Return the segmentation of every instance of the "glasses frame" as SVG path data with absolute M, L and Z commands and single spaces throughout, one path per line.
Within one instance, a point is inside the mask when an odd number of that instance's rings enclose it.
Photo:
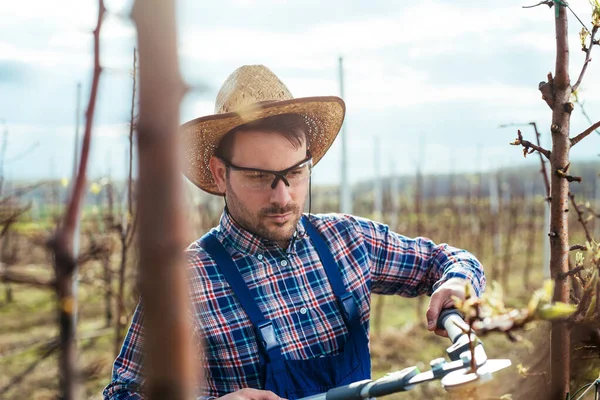
M 273 181 L 270 185 L 271 189 L 275 189 L 279 181 L 283 181 L 286 186 L 290 188 L 290 184 L 286 176 L 288 173 L 302 165 L 302 164 L 309 163 L 309 171 L 312 170 L 312 154 L 307 149 L 307 154 L 306 158 L 288 168 L 278 171 L 269 170 L 256 168 L 242 167 L 235 165 L 228 161 L 223 158 L 219 157 L 226 167 L 238 171 L 257 172 L 262 173 L 273 174 L 275 177 Z M 310 172 L 309 175 L 310 178 Z

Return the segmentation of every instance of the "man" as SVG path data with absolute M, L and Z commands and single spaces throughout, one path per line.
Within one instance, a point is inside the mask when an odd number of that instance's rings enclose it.
M 219 225 L 188 248 L 190 291 L 195 328 L 203 343 L 204 382 L 201 396 L 235 400 L 242 399 L 275 400 L 281 398 L 295 399 L 321 393 L 333 387 L 370 378 L 370 358 L 368 344 L 370 301 L 371 293 L 410 296 L 431 295 L 427 316 L 429 330 L 433 330 L 440 310 L 453 305 L 452 295 L 464 297 L 465 283 L 471 284 L 478 295 L 485 287 L 485 278 L 480 264 L 470 253 L 444 245 L 437 245 L 425 238 L 411 239 L 390 231 L 386 225 L 350 215 L 303 215 L 307 196 L 310 202 L 310 170 L 324 155 L 333 142 L 342 124 L 346 107 L 338 97 L 293 98 L 283 83 L 264 66 L 244 66 L 233 72 L 221 88 L 216 101 L 216 114 L 188 122 L 182 127 L 186 163 L 184 173 L 198 188 L 225 198 L 225 208 Z M 138 398 L 143 381 L 141 376 L 142 308 L 138 306 L 120 355 L 115 362 L 112 383 L 104 390 L 105 399 Z

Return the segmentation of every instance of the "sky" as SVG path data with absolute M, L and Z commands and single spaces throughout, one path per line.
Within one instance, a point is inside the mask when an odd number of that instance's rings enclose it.
M 344 132 L 348 140 L 349 180 L 354 183 L 379 175 L 414 174 L 418 167 L 428 174 L 488 170 L 506 166 L 527 167 L 540 161 L 535 157 L 523 158 L 521 150 L 508 145 L 516 136 L 516 127 L 500 128 L 501 124 L 537 122 L 545 145 L 549 145 L 550 108 L 542 100 L 537 86 L 555 68 L 554 10 L 544 6 L 527 9 L 521 8 L 538 2 L 506 0 L 501 2 L 457 0 L 436 1 L 278 0 L 233 0 L 203 1 L 177 1 L 178 42 L 182 76 L 192 89 L 181 104 L 181 122 L 213 113 L 215 97 L 222 83 L 233 70 L 244 64 L 264 64 L 279 76 L 295 97 L 327 95 L 340 95 L 338 58 L 343 56 L 344 94 L 347 110 Z M 70 177 L 72 169 L 77 116 L 83 121 L 89 95 L 93 61 L 93 35 L 97 14 L 97 0 L 23 0 L 0 2 L 0 132 L 9 132 L 4 170 L 7 179 L 36 179 Z M 95 179 L 108 175 L 116 179 L 125 176 L 132 88 L 133 49 L 136 41 L 134 25 L 129 19 L 131 1 L 106 0 L 107 14 L 102 28 L 101 43 L 102 72 L 94 124 L 92 150 L 88 177 Z M 600 120 L 600 48 L 596 48 L 579 92 L 579 98 L 592 121 Z M 338 183 L 340 178 L 341 146 L 339 138 L 314 171 L 314 183 Z M 569 12 L 570 73 L 572 82 L 576 81 L 584 61 L 578 34 L 582 24 Z M 599 160 L 600 134 L 593 134 L 571 150 L 572 160 Z M 588 0 L 571 0 L 570 7 L 590 29 L 591 6 Z M 590 126 L 577 105 L 571 120 L 572 137 Z M 77 83 L 81 83 L 81 109 L 77 112 Z M 525 138 L 534 140 L 532 128 L 524 126 Z

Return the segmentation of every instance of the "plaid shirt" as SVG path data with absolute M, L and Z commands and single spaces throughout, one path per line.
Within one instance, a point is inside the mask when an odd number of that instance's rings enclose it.
M 225 212 L 218 227 L 212 230 L 232 257 L 265 317 L 273 321 L 282 354 L 289 359 L 304 359 L 335 354 L 344 343 L 348 334 L 316 250 L 300 222 L 286 251 L 244 230 Z M 485 287 L 485 278 L 481 265 L 470 253 L 444 244 L 438 245 L 425 238 L 411 239 L 393 232 L 385 225 L 351 215 L 310 215 L 311 221 L 325 238 L 342 273 L 344 284 L 358 302 L 361 319 L 368 332 L 371 294 L 395 294 L 408 297 L 431 293 L 442 283 L 452 277 L 466 278 L 471 281 L 478 296 Z M 219 396 L 247 387 L 261 388 L 258 347 L 252 325 L 218 267 L 197 241 L 188 248 L 190 294 L 196 334 L 203 338 L 204 351 L 200 356 L 204 371 L 203 396 Z M 143 310 L 139 304 L 120 354 L 114 365 L 112 381 L 104 391 L 105 399 L 142 399 L 138 393 L 143 381 L 141 374 L 142 352 L 141 347 Z

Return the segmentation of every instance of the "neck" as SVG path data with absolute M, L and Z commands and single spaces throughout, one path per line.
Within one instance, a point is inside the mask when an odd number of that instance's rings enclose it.
M 278 241 L 276 242 L 279 247 L 283 250 L 287 250 L 288 246 L 289 246 L 290 240 L 286 240 L 288 241 Z

